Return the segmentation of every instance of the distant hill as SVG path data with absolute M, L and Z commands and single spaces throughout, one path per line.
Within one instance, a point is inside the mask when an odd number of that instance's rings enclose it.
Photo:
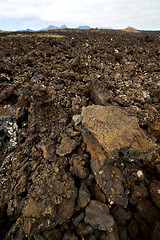
M 129 26 L 130 27 L 128 27 L 124 29 L 123 30 L 123 31 L 130 32 L 138 32 L 140 31 L 134 28 Z
M 30 29 L 24 29 L 26 30 L 21 30 L 19 31 L 28 32 L 36 32 L 34 30 Z
M 60 29 L 64 29 L 69 28 L 65 25 L 63 25 L 59 27 L 57 26 L 51 25 L 46 28 L 41 29 L 40 31 L 44 31 L 53 30 Z
M 97 29 L 104 30 L 111 30 L 112 28 L 105 27 L 101 27 Z
M 4 31 L 0 29 L 0 33 L 2 33 Z
M 79 26 L 76 28 L 81 29 L 91 29 L 91 27 L 86 25 L 82 26 Z

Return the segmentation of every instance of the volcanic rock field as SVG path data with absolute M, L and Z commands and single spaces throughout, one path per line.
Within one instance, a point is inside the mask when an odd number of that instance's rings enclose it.
M 111 30 L 85 30 L 68 29 L 36 33 L 16 32 L 0 34 L 0 239 L 5 240 L 155 240 L 160 239 L 160 32 L 140 32 L 134 33 Z

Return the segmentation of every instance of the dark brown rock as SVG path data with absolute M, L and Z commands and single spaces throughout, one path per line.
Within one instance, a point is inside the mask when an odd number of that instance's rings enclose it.
M 34 174 L 32 180 L 33 184 L 27 196 L 24 208 L 22 209 L 22 213 L 21 222 L 24 230 L 27 235 L 36 233 L 41 230 L 44 230 L 48 228 L 55 227 L 57 224 L 62 223 L 66 220 L 71 217 L 73 213 L 76 195 L 76 188 L 74 187 L 74 183 L 70 175 L 64 172 L 59 172 L 58 167 L 53 164 L 50 170 L 41 165 Z
M 155 222 L 159 220 L 160 216 L 160 213 L 158 209 L 152 205 L 152 203 L 148 200 L 140 200 L 137 205 L 136 207 L 137 211 L 143 219 L 145 219 L 146 222 L 150 225 L 154 225 Z
M 150 184 L 150 192 L 152 199 L 156 206 L 160 208 L 160 181 L 156 181 Z
M 81 156 L 79 155 L 74 154 L 74 156 L 73 154 L 70 160 L 71 168 L 70 166 L 70 171 L 71 173 L 76 175 L 78 177 L 84 179 L 82 178 L 87 178 L 89 174 L 89 170 L 86 165 L 86 155 Z
M 96 199 L 95 200 L 99 201 L 103 203 L 106 203 L 106 197 L 103 192 L 102 192 L 100 187 L 96 184 L 92 184 L 90 188 L 89 187 L 92 196 Z
M 77 210 L 84 209 L 82 208 L 86 207 L 90 200 L 90 194 L 88 190 L 88 189 L 85 184 L 82 183 L 80 187 L 77 201 Z
M 85 213 L 85 217 L 84 221 L 87 223 L 88 223 L 95 229 L 97 229 L 105 231 L 108 230 L 109 232 L 111 228 L 113 228 L 115 222 L 114 221 L 113 217 L 110 215 L 108 206 L 100 202 L 91 200 L 90 204 L 86 207 Z
M 117 206 L 114 207 L 112 211 L 112 214 L 117 224 L 117 225 L 121 225 L 125 226 L 126 224 L 126 222 L 129 217 L 128 212 L 122 207 L 117 205 Z
M 148 132 L 157 138 L 157 140 L 160 139 L 160 115 L 158 118 L 153 121 L 149 124 Z
M 142 182 L 139 186 L 135 185 L 133 187 L 129 201 L 130 201 L 130 203 L 134 205 L 137 204 L 140 199 L 143 199 L 147 197 L 148 196 L 148 192 L 147 189 L 143 183 Z
M 91 77 L 91 86 L 90 84 L 91 92 L 91 96 L 95 104 L 102 105 L 106 105 L 113 99 L 112 94 L 113 94 L 110 90 L 109 92 L 109 87 L 111 90 L 112 86 L 112 85 L 109 84 L 108 78 L 107 74 L 106 76 L 102 75 L 103 76 L 96 74 L 92 74 Z
M 115 203 L 120 205 L 126 208 L 128 203 L 128 200 L 124 193 L 124 189 L 123 182 L 124 178 L 122 179 L 117 177 L 115 179 L 114 174 L 112 174 L 114 168 L 115 167 L 110 164 L 112 160 L 110 159 L 100 145 L 96 138 L 95 138 L 89 133 L 85 131 L 84 133 L 83 131 L 83 139 L 87 146 L 87 150 L 90 152 L 92 157 L 90 162 L 92 171 L 94 174 L 98 185 L 100 186 L 107 197 L 109 204 L 111 205 Z
M 131 239 L 135 239 L 136 235 L 137 237 L 138 231 L 138 224 L 137 223 L 133 218 L 131 222 L 128 226 L 128 229 L 129 237 L 130 235 Z
M 15 87 L 15 85 L 6 83 L 0 83 L 0 102 L 4 102 L 2 101 L 4 100 L 12 95 L 13 95 Z

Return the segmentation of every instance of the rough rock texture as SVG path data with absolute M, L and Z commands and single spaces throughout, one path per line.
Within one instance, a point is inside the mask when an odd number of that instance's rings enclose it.
M 82 134 L 88 150 L 91 154 L 91 167 L 94 174 L 97 182 L 102 188 L 107 197 L 110 204 L 116 203 L 126 208 L 128 203 L 123 184 L 127 181 L 119 169 L 113 165 L 114 161 L 121 155 L 126 157 L 135 159 L 140 157 L 147 158 L 150 160 L 154 152 L 154 144 L 150 138 L 146 136 L 143 130 L 138 127 L 138 120 L 134 117 L 126 115 L 128 114 L 115 106 L 105 106 L 93 105 L 82 109 Z
M 150 184 L 150 193 L 153 201 L 156 205 L 156 206 L 160 208 L 160 181 L 156 181 Z
M 142 153 L 146 154 L 149 152 L 154 151 L 154 144 L 151 139 L 147 137 L 145 133 L 138 127 L 138 119 L 132 116 L 127 115 L 127 113 L 119 108 L 114 106 L 108 106 L 106 107 L 95 105 L 83 108 L 82 112 L 82 116 L 83 120 L 82 123 L 85 128 L 97 139 L 99 143 L 108 154 L 110 158 L 114 157 L 116 155 L 116 151 L 120 151 L 125 153 L 126 149 L 128 151 L 134 152 L 138 154 Z
M 159 206 L 160 142 L 159 128 L 160 110 L 160 43 L 159 32 L 149 32 L 129 33 L 121 31 L 92 29 L 88 30 L 65 29 L 43 32 L 30 33 L 26 32 L 0 32 L 0 199 L 0 238 L 4 240 L 105 240 L 134 239 L 156 240 L 159 236 L 159 223 L 160 219 Z M 81 112 L 85 113 L 86 124 L 82 118 Z M 97 104 L 102 106 L 92 106 Z
M 87 206 L 86 211 L 85 222 L 90 224 L 94 229 L 97 229 L 105 231 L 107 230 L 109 231 L 111 230 L 112 232 L 112 229 L 115 223 L 113 217 L 110 215 L 108 206 L 100 202 L 91 200 L 90 204 Z

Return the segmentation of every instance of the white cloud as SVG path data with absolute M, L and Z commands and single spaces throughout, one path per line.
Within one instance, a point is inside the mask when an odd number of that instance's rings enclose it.
M 68 24 L 71 26 L 83 25 L 84 24 L 91 25 L 92 27 L 101 26 L 110 26 L 114 28 L 121 28 L 126 27 L 129 25 L 142 29 L 147 29 L 148 26 L 151 29 L 160 29 L 160 24 L 159 26 L 160 18 L 159 10 L 160 8 L 160 0 L 136 0 L 132 1 L 126 0 L 63 0 L 7 0 L 0 0 L 0 20 L 4 20 L 5 18 L 16 19 L 20 18 L 24 25 L 29 24 L 33 27 L 37 26 L 38 22 L 42 24 Z

